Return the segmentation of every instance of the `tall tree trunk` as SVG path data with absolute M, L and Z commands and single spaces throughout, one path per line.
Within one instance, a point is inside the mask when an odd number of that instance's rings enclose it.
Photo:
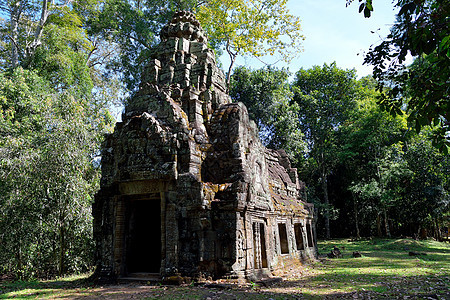
M 64 226 L 62 225 L 61 224 L 59 229 L 60 233 L 60 248 L 59 255 L 58 270 L 59 276 L 62 276 L 64 272 L 64 261 L 65 243 L 65 237 Z
M 23 1 L 16 1 L 11 4 L 10 19 L 10 34 L 11 56 L 11 67 L 16 68 L 19 64 L 19 53 L 18 42 L 19 22 L 22 11 L 23 5 Z
M 380 237 L 382 236 L 381 223 L 381 214 L 380 211 L 377 215 L 377 236 Z
M 49 14 L 49 0 L 43 0 L 42 3 L 41 15 L 38 23 L 34 33 L 34 37 L 32 42 L 28 44 L 27 43 L 26 51 L 26 55 L 25 64 L 27 65 L 31 62 L 32 58 L 35 53 L 36 49 L 42 44 L 41 39 L 43 30 L 48 18 Z
M 357 202 L 353 194 L 351 195 L 353 196 L 354 210 L 355 225 L 356 231 L 356 239 L 360 239 L 360 235 L 359 222 L 358 217 Z
M 390 232 L 388 218 L 386 209 L 383 209 L 384 219 L 385 227 L 386 235 L 387 237 L 391 237 L 391 233 Z
M 325 220 L 326 238 L 329 239 L 330 239 L 331 235 L 330 230 L 330 216 L 329 201 L 327 183 L 327 177 L 325 172 L 323 169 L 322 175 L 322 179 L 321 177 L 322 183 L 322 188 L 324 197 L 325 211 L 325 217 L 324 215 Z
M 435 222 L 436 232 L 436 237 L 435 235 L 436 240 L 440 241 L 444 240 L 442 238 L 441 232 L 441 229 L 439 223 L 437 219 L 435 219 L 434 224 Z

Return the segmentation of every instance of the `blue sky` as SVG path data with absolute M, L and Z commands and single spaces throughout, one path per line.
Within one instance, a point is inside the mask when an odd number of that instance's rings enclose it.
M 289 64 L 279 62 L 275 66 L 279 68 L 288 67 L 291 72 L 295 72 L 302 67 L 306 69 L 316 65 L 321 65 L 335 61 L 340 68 L 349 69 L 355 68 L 359 77 L 371 74 L 372 70 L 370 66 L 362 66 L 364 54 L 371 45 L 380 43 L 380 36 L 384 37 L 389 33 L 389 29 L 395 21 L 395 13 L 393 4 L 389 0 L 375 1 L 373 15 L 368 19 L 358 12 L 359 2 L 355 0 L 352 5 L 346 8 L 346 0 L 288 0 L 288 7 L 291 14 L 298 16 L 302 19 L 303 34 L 306 38 L 303 45 L 304 51 Z M 243 65 L 255 69 L 265 66 L 257 60 L 243 57 L 239 57 L 236 64 Z M 226 70 L 228 66 L 229 60 L 225 54 L 220 58 Z M 277 60 L 267 56 L 263 61 L 271 63 Z

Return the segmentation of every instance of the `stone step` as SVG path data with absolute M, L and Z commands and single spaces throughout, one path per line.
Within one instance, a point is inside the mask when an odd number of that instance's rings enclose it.
M 161 278 L 159 273 L 151 273 L 141 272 L 137 272 L 135 273 L 129 273 L 125 276 L 119 278 L 119 281 L 140 281 L 140 282 L 144 281 L 149 282 L 147 281 L 153 282 L 157 282 L 161 281 Z

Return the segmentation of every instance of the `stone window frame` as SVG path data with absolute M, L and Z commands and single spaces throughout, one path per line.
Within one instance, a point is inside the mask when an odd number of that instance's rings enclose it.
M 254 250 L 253 255 L 253 269 L 259 269 L 268 268 L 269 264 L 269 255 L 268 251 L 269 247 L 268 242 L 268 227 L 267 220 L 263 218 L 252 218 L 251 222 L 252 226 L 252 246 Z M 261 235 L 261 226 L 263 229 L 263 235 Z M 261 247 L 264 242 L 264 249 Z M 256 228 L 256 233 L 254 232 Z
M 289 238 L 288 231 L 287 220 L 277 220 L 276 225 L 277 223 L 277 230 L 276 228 L 277 233 L 279 248 L 279 255 L 287 255 L 291 254 L 290 248 L 289 245 Z M 280 225 L 283 225 L 285 230 L 286 238 L 285 237 L 286 242 L 285 243 L 287 248 L 287 252 L 283 251 L 284 250 L 282 246 L 282 242 L 280 229 Z
M 303 222 L 302 222 L 298 220 L 294 220 L 293 223 L 293 229 L 295 241 L 295 250 L 300 251 L 305 251 L 308 247 L 306 233 L 306 227 Z M 300 230 L 300 236 L 302 240 L 302 244 L 303 248 L 301 249 L 299 249 L 298 237 L 297 235 L 296 226 L 297 224 Z

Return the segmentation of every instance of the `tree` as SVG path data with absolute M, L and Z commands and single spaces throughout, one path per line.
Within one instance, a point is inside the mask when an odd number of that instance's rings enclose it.
M 340 181 L 351 193 L 351 198 L 353 203 L 349 203 L 344 210 L 353 211 L 353 216 L 355 223 L 355 227 L 359 232 L 360 226 L 359 222 L 364 220 L 366 233 L 373 222 L 376 222 L 378 235 L 381 235 L 381 219 L 385 219 L 385 228 L 388 228 L 386 206 L 381 205 L 383 196 L 385 192 L 386 173 L 394 170 L 384 170 L 388 167 L 397 164 L 388 153 L 393 152 L 392 147 L 402 141 L 406 141 L 409 135 L 405 116 L 392 116 L 376 105 L 376 99 L 379 94 L 376 90 L 376 83 L 370 76 L 358 80 L 359 95 L 355 109 L 350 113 L 350 117 L 343 127 L 339 138 L 340 144 L 339 157 Z
M 171 18 L 175 11 L 182 9 L 191 10 L 197 5 L 197 0 L 165 0 L 143 1 L 104 0 L 100 6 L 90 15 L 87 21 L 87 30 L 90 35 L 96 37 L 97 44 L 105 49 L 103 59 L 99 62 L 111 73 L 118 75 L 128 91 L 135 91 L 140 83 L 140 77 L 144 67 L 151 55 L 153 48 L 159 43 L 159 33 L 161 29 Z
M 434 231 L 434 238 L 441 240 L 440 228 L 445 225 L 445 216 L 450 210 L 450 157 L 438 151 L 432 145 L 427 135 L 431 134 L 430 130 L 425 130 L 411 140 L 405 153 L 404 158 L 408 165 L 409 170 L 412 172 L 411 184 L 405 187 L 406 194 L 397 205 L 403 207 L 398 217 L 402 230 L 408 230 L 412 233 L 419 234 L 422 229 L 430 229 Z
M 325 221 L 326 237 L 330 239 L 330 203 L 328 195 L 328 177 L 333 169 L 337 161 L 337 148 L 336 137 L 341 127 L 348 118 L 350 110 L 355 106 L 356 102 L 357 94 L 355 74 L 355 70 L 343 70 L 338 68 L 334 62 L 330 65 L 324 64 L 323 67 L 315 66 L 308 70 L 301 69 L 296 74 L 296 78 L 293 84 L 294 92 L 294 100 L 299 106 L 297 117 L 301 130 L 305 135 L 309 151 L 307 155 L 310 159 L 314 169 L 319 175 L 325 208 Z
M 90 206 L 99 181 L 98 165 L 94 161 L 105 128 L 111 121 L 106 110 L 99 110 L 89 101 L 74 97 L 68 92 L 56 93 L 48 82 L 34 72 L 17 68 L 10 74 L 0 74 L 0 86 L 1 112 L 0 133 L 1 137 L 0 148 L 1 165 L 0 200 L 2 244 L 0 250 L 0 262 L 20 277 L 60 275 L 68 271 L 87 270 L 92 254 L 92 242 Z
M 46 276 L 87 269 L 90 265 L 92 244 L 90 208 L 92 198 L 99 181 L 98 163 L 95 159 L 103 133 L 109 129 L 112 121 L 108 108 L 116 94 L 114 89 L 102 80 L 98 69 L 89 63 L 95 50 L 84 28 L 85 18 L 95 1 L 69 1 L 64 3 L 45 1 L 3 1 L 1 7 L 6 18 L 1 25 L 0 40 L 14 43 L 2 43 L 0 74 L 0 190 L 1 234 L 0 259 L 2 267 L 22 278 Z
M 260 131 L 260 136 L 262 141 L 265 146 L 275 149 L 285 149 L 292 160 L 299 159 L 298 153 L 304 153 L 304 146 L 303 135 L 300 130 L 296 118 L 298 108 L 296 103 L 290 104 L 293 94 L 290 90 L 290 86 L 288 82 L 289 73 L 286 69 L 277 70 L 269 67 L 257 70 L 253 70 L 242 67 L 237 67 L 231 77 L 230 94 L 231 98 L 235 101 L 243 102 L 247 106 L 250 118 L 256 122 Z
M 437 239 L 438 228 L 445 224 L 445 214 L 448 210 L 448 155 L 442 154 L 432 147 L 427 135 L 431 134 L 430 130 L 417 134 L 408 128 L 406 114 L 392 116 L 375 104 L 376 97 L 375 86 L 369 78 L 364 78 L 358 81 L 363 84 L 366 96 L 359 98 L 357 107 L 351 114 L 350 118 L 342 128 L 339 139 L 341 148 L 338 152 L 340 159 L 334 170 L 338 174 L 331 179 L 331 183 L 336 183 L 343 187 L 338 194 L 333 187 L 336 197 L 340 198 L 338 205 L 342 212 L 339 217 L 340 222 L 353 219 L 357 236 L 375 234 L 417 236 L 421 229 L 432 229 Z M 345 194 L 345 189 L 350 190 L 350 197 Z
M 120 99 L 119 92 L 115 87 L 119 85 L 115 77 L 104 76 L 104 64 L 98 64 L 107 59 L 108 55 L 103 52 L 95 37 L 87 34 L 87 22 L 98 8 L 99 0 L 90 0 L 78 1 L 74 0 L 58 1 L 38 1 L 19 0 L 15 1 L 3 1 L 0 5 L 0 10 L 6 18 L 0 24 L 0 51 L 0 71 L 21 66 L 22 68 L 36 70 L 39 75 L 47 79 L 61 91 L 73 86 L 77 86 L 77 93 L 91 94 L 94 86 L 97 96 L 105 101 L 106 97 L 110 99 Z M 18 16 L 14 14 L 17 8 L 21 8 L 18 12 Z
M 394 114 L 401 114 L 404 106 L 409 117 L 409 121 L 414 123 L 417 133 L 425 126 L 434 126 L 433 145 L 446 154 L 450 145 L 450 93 L 448 79 L 450 75 L 450 24 L 449 20 L 450 10 L 450 1 L 426 0 L 415 1 L 407 0 L 400 0 L 394 5 L 399 8 L 397 19 L 389 34 L 380 44 L 369 50 L 363 62 L 374 66 L 373 74 L 379 83 L 379 89 L 382 93 L 378 101 L 382 107 Z M 365 17 L 370 17 L 370 13 L 373 9 L 371 0 L 362 2 L 360 10 L 364 10 Z M 408 54 L 412 55 L 415 59 L 412 66 L 407 67 L 403 64 Z
M 92 1 L 85 1 L 83 5 L 79 5 L 72 0 L 58 1 L 54 1 L 44 0 L 40 1 L 18 0 L 12 1 L 0 1 L 0 11 L 7 17 L 1 24 L 0 31 L 3 42 L 3 47 L 2 52 L 7 53 L 7 59 L 8 65 L 3 67 L 10 67 L 14 68 L 18 66 L 27 67 L 36 55 L 36 51 L 44 44 L 45 34 L 45 27 L 50 23 L 62 25 L 71 27 L 71 36 L 83 34 L 80 28 L 80 20 L 79 15 L 75 13 L 74 7 L 85 7 Z
M 257 0 L 253 1 L 233 0 L 209 0 L 198 6 L 195 12 L 198 19 L 205 29 L 212 45 L 216 48 L 224 47 L 230 57 L 231 62 L 228 70 L 227 83 L 229 85 L 231 76 L 231 72 L 237 56 L 242 54 L 253 56 L 257 58 L 267 54 L 273 55 L 278 53 L 284 61 L 288 62 L 301 51 L 301 44 L 304 38 L 301 34 L 300 19 L 295 16 L 290 14 L 286 6 L 287 0 Z
M 210 0 L 206 1 L 198 0 L 172 0 L 140 1 L 106 0 L 97 13 L 93 14 L 89 22 L 89 34 L 98 35 L 110 43 L 110 49 L 115 49 L 115 53 L 110 52 L 112 58 L 107 65 L 109 70 L 119 73 L 129 91 L 134 91 L 138 85 L 143 67 L 151 55 L 153 48 L 159 41 L 158 33 L 161 29 L 171 18 L 175 11 L 183 9 L 193 11 L 208 35 L 210 46 L 219 53 L 225 48 L 231 59 L 227 80 L 229 85 L 231 73 L 236 57 L 241 54 L 246 54 L 259 57 L 265 54 L 280 54 L 282 59 L 288 61 L 298 54 L 303 37 L 300 33 L 300 19 L 290 14 L 286 7 L 287 0 L 279 1 L 248 1 L 236 0 L 222 1 Z

